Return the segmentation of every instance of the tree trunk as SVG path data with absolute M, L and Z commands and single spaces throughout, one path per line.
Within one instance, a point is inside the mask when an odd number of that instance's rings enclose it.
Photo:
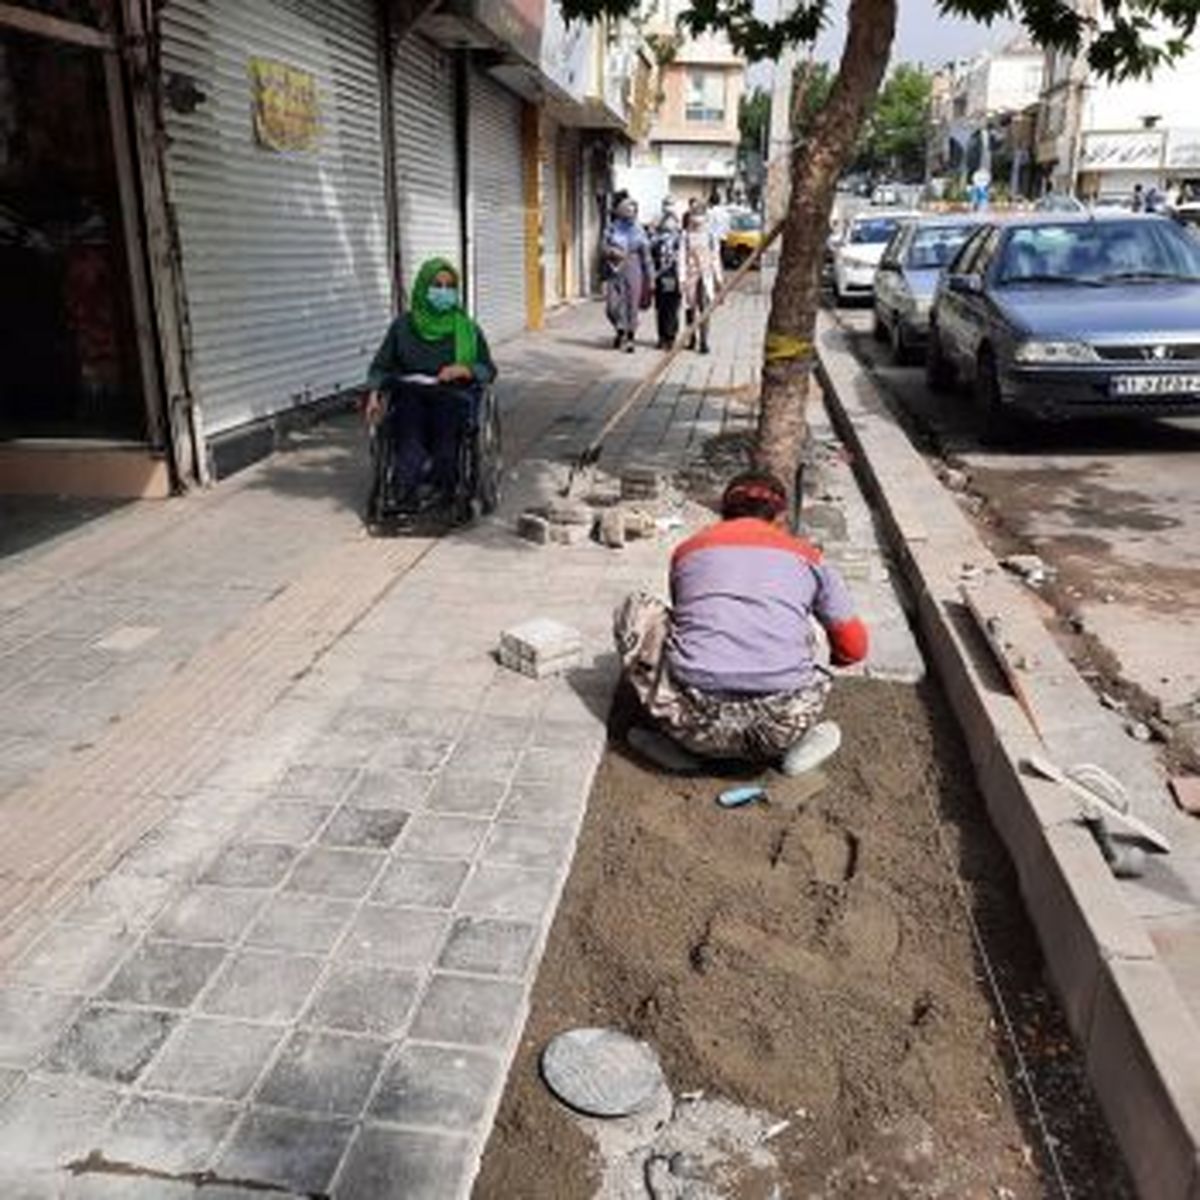
M 774 284 L 765 345 L 756 463 L 774 473 L 791 488 L 802 452 L 805 429 L 805 409 L 815 357 L 814 339 L 820 296 L 820 272 L 837 181 L 850 158 L 869 107 L 884 78 L 895 30 L 898 0 L 850 0 L 847 37 L 838 72 L 826 105 L 816 116 L 802 151 L 793 157 L 790 198 L 777 277 Z

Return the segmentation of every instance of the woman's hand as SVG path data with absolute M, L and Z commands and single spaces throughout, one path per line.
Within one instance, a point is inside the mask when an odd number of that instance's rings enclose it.
M 471 368 L 461 364 L 448 364 L 439 369 L 437 376 L 439 382 L 445 384 L 471 382 L 474 377 Z
M 382 393 L 376 389 L 368 393 L 364 409 L 365 420 L 371 425 L 377 424 L 384 416 L 386 404 Z

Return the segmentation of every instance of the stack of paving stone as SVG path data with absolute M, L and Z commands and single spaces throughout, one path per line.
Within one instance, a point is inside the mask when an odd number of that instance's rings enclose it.
M 550 618 L 536 618 L 504 631 L 501 636 L 498 655 L 501 664 L 519 673 L 538 678 L 560 673 L 581 664 L 583 655 L 582 637 L 577 630 Z

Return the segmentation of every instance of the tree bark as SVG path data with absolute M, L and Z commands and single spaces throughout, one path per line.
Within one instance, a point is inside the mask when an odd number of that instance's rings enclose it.
M 774 284 L 765 345 L 756 457 L 757 465 L 772 471 L 791 489 L 802 453 L 805 431 L 805 410 L 815 358 L 814 340 L 820 296 L 820 272 L 838 180 L 853 151 L 869 107 L 885 76 L 896 24 L 897 0 L 851 0 L 846 43 L 828 102 L 816 116 L 801 152 L 794 155 L 791 174 L 791 191 L 777 276 Z

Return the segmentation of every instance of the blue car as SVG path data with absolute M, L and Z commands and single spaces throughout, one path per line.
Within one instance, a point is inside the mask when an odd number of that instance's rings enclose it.
M 1200 244 L 1168 219 L 1155 216 L 1092 213 L 1084 215 L 1049 214 L 1002 222 L 989 218 L 962 247 L 938 283 L 931 312 L 925 374 L 932 389 L 945 391 L 958 381 L 971 385 L 986 438 L 1002 439 L 1015 432 L 1022 416 L 1059 420 L 1078 417 L 1200 414 Z

